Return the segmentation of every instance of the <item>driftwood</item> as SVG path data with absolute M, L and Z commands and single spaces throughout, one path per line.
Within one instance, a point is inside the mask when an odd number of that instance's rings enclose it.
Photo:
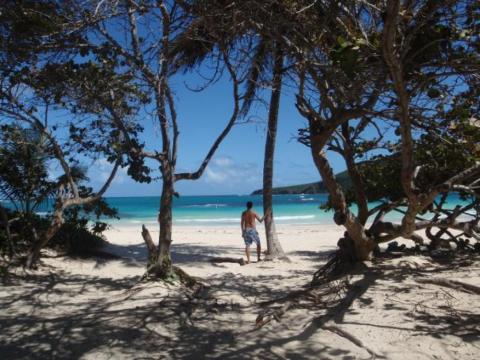
M 425 279 L 421 278 L 416 280 L 416 282 L 426 284 L 432 284 L 450 288 L 472 294 L 480 295 L 480 287 L 458 281 L 438 278 L 427 278 Z
M 243 258 L 239 258 L 221 257 L 215 257 L 208 260 L 212 263 L 226 263 L 224 262 L 233 263 L 237 263 L 242 266 L 246 264 L 245 260 Z

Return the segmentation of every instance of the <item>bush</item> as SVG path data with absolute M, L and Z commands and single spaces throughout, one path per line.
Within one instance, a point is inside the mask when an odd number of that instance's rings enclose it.
M 50 247 L 63 252 L 69 255 L 86 255 L 103 247 L 106 242 L 105 238 L 100 234 L 89 230 L 87 224 L 80 222 L 81 223 L 71 222 L 66 222 L 50 241 L 49 246 Z
M 116 210 L 109 208 L 102 200 L 96 204 L 85 207 L 73 207 L 64 212 L 64 223 L 60 229 L 49 242 L 47 246 L 48 247 L 69 255 L 87 255 L 100 249 L 105 245 L 106 241 L 102 233 L 108 228 L 108 224 L 99 220 L 101 216 L 109 218 L 116 217 Z M 39 238 L 48 229 L 51 219 L 49 216 L 45 217 L 34 214 L 26 217 L 20 213 L 12 211 L 6 211 L 9 219 L 17 217 L 18 219 L 12 223 L 10 229 L 15 238 L 13 238 L 15 250 L 18 254 L 26 254 L 33 245 L 34 237 L 33 232 L 34 230 Z M 9 245 L 6 237 L 4 228 L 0 225 L 0 254 L 8 254 L 9 250 Z

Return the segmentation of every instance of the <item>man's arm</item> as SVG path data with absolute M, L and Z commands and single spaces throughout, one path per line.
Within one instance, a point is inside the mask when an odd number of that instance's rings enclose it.
M 255 213 L 255 216 L 257 220 L 261 223 L 262 223 L 267 215 L 270 214 L 270 211 L 267 211 L 262 218 L 259 218 L 258 214 Z
M 257 213 L 255 213 L 255 216 L 257 220 L 261 223 L 262 223 L 265 217 L 264 215 L 262 218 L 259 217 Z

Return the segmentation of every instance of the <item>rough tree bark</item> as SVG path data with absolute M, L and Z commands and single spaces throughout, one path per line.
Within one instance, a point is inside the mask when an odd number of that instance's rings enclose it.
M 263 208 L 265 219 L 265 225 L 267 248 L 266 260 L 271 260 L 276 258 L 288 260 L 280 244 L 276 230 L 273 214 L 273 197 L 272 193 L 273 181 L 273 165 L 277 130 L 282 81 L 283 63 L 283 52 L 280 45 L 277 42 L 274 54 L 274 60 L 273 79 L 268 118 L 268 125 L 265 148 L 263 175 Z
M 173 276 L 170 251 L 172 240 L 172 212 L 174 185 L 172 173 L 167 170 L 163 172 L 163 178 L 162 193 L 160 202 L 159 223 L 160 229 L 158 251 L 158 255 L 153 269 L 156 275 L 161 278 L 166 279 Z
M 344 248 L 343 250 L 348 253 L 355 252 L 349 255 L 350 258 L 361 261 L 368 260 L 375 246 L 375 242 L 366 235 L 364 225 L 352 214 L 348 208 L 343 191 L 337 182 L 323 150 L 323 146 L 316 141 L 315 137 L 312 137 L 312 142 L 311 151 L 314 162 L 330 195 L 331 200 L 335 211 L 334 220 L 336 224 L 345 226 L 347 232 L 345 241 L 339 242 L 339 246 Z M 353 241 L 353 249 L 349 247 Z

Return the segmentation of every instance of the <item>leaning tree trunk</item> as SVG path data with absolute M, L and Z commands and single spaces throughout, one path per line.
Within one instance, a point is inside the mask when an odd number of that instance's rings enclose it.
M 43 233 L 39 240 L 35 242 L 33 246 L 30 250 L 27 258 L 25 266 L 30 269 L 34 268 L 40 257 L 40 253 L 43 248 L 47 245 L 50 240 L 59 230 L 62 226 L 63 222 L 63 209 L 58 207 L 57 207 L 55 211 L 51 222 L 49 227 L 45 233 Z
M 263 206 L 265 217 L 265 225 L 267 244 L 267 254 L 266 259 L 282 258 L 287 259 L 281 246 L 276 232 L 273 214 L 273 198 L 272 194 L 273 178 L 273 165 L 278 119 L 281 92 L 283 59 L 283 54 L 279 44 L 277 44 L 275 55 L 273 74 L 273 86 L 271 95 L 268 119 L 268 126 L 265 149 L 263 176 Z
M 363 224 L 352 214 L 348 208 L 344 193 L 340 186 L 337 182 L 325 154 L 323 150 L 323 142 L 317 140 L 318 134 L 311 136 L 311 150 L 313 159 L 316 166 L 328 191 L 331 201 L 335 210 L 334 220 L 337 225 L 346 227 L 347 233 L 344 241 L 339 241 L 339 246 L 347 255 L 347 257 L 360 261 L 364 261 L 369 259 L 375 246 L 375 243 L 372 238 L 368 237 Z M 315 128 L 312 132 L 315 133 Z

